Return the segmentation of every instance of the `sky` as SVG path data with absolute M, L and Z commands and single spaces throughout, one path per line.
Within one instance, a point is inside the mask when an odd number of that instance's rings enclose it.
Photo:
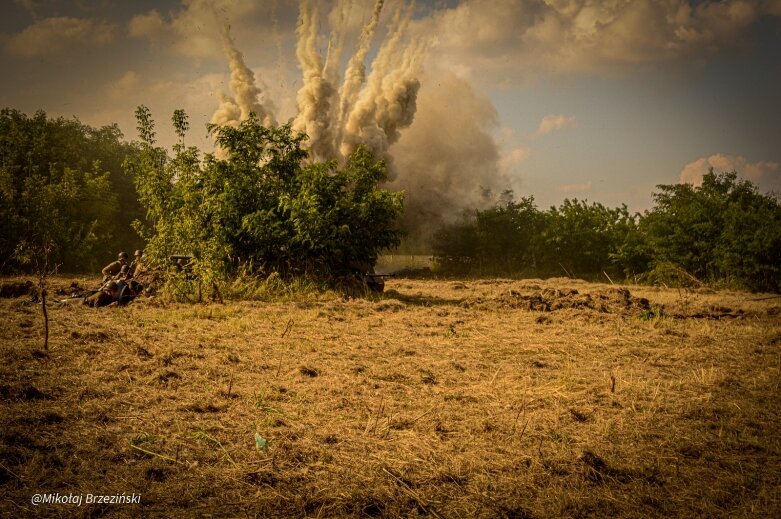
M 191 130 L 186 142 L 209 152 L 214 150 L 205 123 L 238 124 L 250 108 L 271 123 L 291 123 L 311 135 L 312 153 L 319 158 L 342 157 L 361 142 L 390 161 L 391 187 L 404 190 L 412 217 L 434 222 L 454 218 L 465 208 L 492 202 L 503 190 L 512 189 L 516 198 L 533 195 L 540 209 L 574 198 L 641 211 L 652 208 L 655 185 L 682 182 L 697 184 L 708 169 L 737 172 L 766 191 L 781 191 L 781 0 L 686 1 L 682 0 L 438 0 L 411 2 L 386 0 L 379 10 L 375 0 L 164 0 L 0 0 L 0 106 L 78 119 L 94 127 L 117 123 L 128 141 L 136 138 L 134 111 L 139 104 L 149 106 L 156 121 L 160 144 L 171 145 L 176 140 L 169 117 L 179 107 L 189 113 Z M 375 16 L 377 24 L 370 39 L 361 40 Z M 359 79 L 349 95 L 345 77 Z

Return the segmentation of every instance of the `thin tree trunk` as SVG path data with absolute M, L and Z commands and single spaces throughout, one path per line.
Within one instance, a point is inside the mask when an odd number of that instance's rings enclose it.
M 49 244 L 45 243 L 43 251 L 44 255 L 44 264 L 42 270 L 39 271 L 39 295 L 41 302 L 44 321 L 44 350 L 48 351 L 49 327 L 49 323 L 46 298 L 47 292 L 46 283 L 49 267 Z

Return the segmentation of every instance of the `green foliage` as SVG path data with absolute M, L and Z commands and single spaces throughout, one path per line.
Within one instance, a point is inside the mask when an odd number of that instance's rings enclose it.
M 604 271 L 612 271 L 620 255 L 620 247 L 626 243 L 634 229 L 634 219 L 628 212 L 625 205 L 620 208 L 610 209 L 598 203 L 589 204 L 584 201 L 566 199 L 559 208 L 552 207 L 545 215 L 546 224 L 543 231 L 544 249 L 541 253 L 545 259 L 544 264 L 548 272 L 555 271 L 555 266 L 564 267 L 569 274 L 580 277 L 598 276 Z
M 514 202 L 510 193 L 506 193 L 503 202 L 491 208 L 465 215 L 461 221 L 445 225 L 435 234 L 433 248 L 437 263 L 447 272 L 500 275 L 563 275 L 562 267 L 571 274 L 583 277 L 601 275 L 604 270 L 614 270 L 620 263 L 617 253 L 631 241 L 636 225 L 635 217 L 629 215 L 625 207 L 610 210 L 599 204 L 590 204 L 576 200 L 566 200 L 559 208 L 553 207 L 545 212 L 538 211 L 532 197 L 522 198 L 520 202 Z
M 670 262 L 702 281 L 749 289 L 778 291 L 781 287 L 781 206 L 774 196 L 760 194 L 755 185 L 746 180 L 738 180 L 736 172 L 717 174 L 711 169 L 699 187 L 683 184 L 658 186 L 660 192 L 655 194 L 656 207 L 645 215 L 642 225 L 650 246 L 654 251 L 654 263 Z
M 433 248 L 437 263 L 447 271 L 465 273 L 478 273 L 509 274 L 536 268 L 539 258 L 537 243 L 543 223 L 543 217 L 535 207 L 533 197 L 524 198 L 519 202 L 514 202 L 511 192 L 505 192 L 501 203 L 492 208 L 471 213 L 465 213 L 461 220 L 444 226 L 434 234 Z
M 140 211 L 132 181 L 122 170 L 121 165 L 126 156 L 135 152 L 135 148 L 121 141 L 122 135 L 116 125 L 96 129 L 82 124 L 78 120 L 50 119 L 41 110 L 31 118 L 16 110 L 5 108 L 0 113 L 0 238 L 0 272 L 5 273 L 26 268 L 24 255 L 19 253 L 33 244 L 51 241 L 53 245 L 51 262 L 67 272 L 95 270 L 122 249 L 130 249 L 141 244 L 130 230 L 130 222 L 139 216 Z
M 183 141 L 188 126 L 185 112 L 176 111 L 173 120 L 181 142 L 174 146 L 173 158 L 154 144 L 154 123 L 145 106 L 136 111 L 143 151 L 126 166 L 135 175 L 140 201 L 147 210 L 148 229 L 138 226 L 148 239 L 147 252 L 152 263 L 165 266 L 167 257 L 176 254 L 189 254 L 195 258 L 195 274 L 205 282 L 214 282 L 236 274 L 280 273 L 285 279 L 303 274 L 322 276 L 342 273 L 357 264 L 373 265 L 380 250 L 398 245 L 400 239 L 395 223 L 402 211 L 402 195 L 377 188 L 386 177 L 385 163 L 374 159 L 361 147 L 340 167 L 336 162 L 308 163 L 302 144 L 306 136 L 292 132 L 291 126 L 263 127 L 253 115 L 238 126 L 208 126 L 218 145 L 218 153 L 200 158 L 197 149 L 184 147 Z
M 437 262 L 444 272 L 466 274 L 500 274 L 545 276 L 566 274 L 586 278 L 602 278 L 603 273 L 635 280 L 678 286 L 700 285 L 704 282 L 754 290 L 780 291 L 781 287 L 781 207 L 776 196 L 760 194 L 751 182 L 738 179 L 735 172 L 716 175 L 711 170 L 698 188 L 688 184 L 660 185 L 654 195 L 655 207 L 642 215 L 631 215 L 625 206 L 612 209 L 599 204 L 567 199 L 560 205 L 542 213 L 536 209 L 531 198 L 515 203 L 506 201 L 491 208 L 466 214 L 462 220 L 444 226 L 435 234 L 434 251 Z
M 457 274 L 477 274 L 480 270 L 480 260 L 478 256 L 479 244 L 475 214 L 465 213 L 460 221 L 445 224 L 434 233 L 432 245 L 435 261 L 439 268 L 446 272 Z

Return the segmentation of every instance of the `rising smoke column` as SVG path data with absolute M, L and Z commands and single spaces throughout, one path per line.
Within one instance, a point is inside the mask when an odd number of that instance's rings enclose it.
M 398 141 L 401 135 L 400 130 L 408 127 L 412 124 L 417 108 L 417 99 L 420 86 L 419 76 L 421 72 L 420 64 L 425 50 L 424 42 L 416 41 L 406 50 L 400 67 L 396 68 L 383 83 L 383 90 L 382 95 L 377 101 L 376 120 L 386 137 L 388 147 Z
M 377 156 L 385 156 L 389 145 L 398 139 L 397 129 L 411 125 L 416 107 L 416 99 L 419 83 L 416 78 L 419 68 L 423 47 L 419 42 L 415 42 L 402 54 L 399 49 L 413 12 L 414 6 L 409 6 L 406 10 L 400 7 L 396 12 L 391 25 L 393 29 L 378 51 L 377 56 L 371 65 L 371 72 L 344 124 L 340 150 L 343 155 L 349 155 L 360 144 L 365 145 L 370 152 Z
M 269 103 L 262 103 L 261 98 L 262 92 L 256 84 L 254 74 L 244 62 L 243 55 L 236 47 L 229 33 L 229 29 L 227 25 L 222 32 L 223 46 L 228 59 L 231 72 L 229 87 L 235 98 L 221 92 L 221 104 L 210 119 L 212 123 L 220 125 L 236 125 L 249 117 L 250 112 L 254 112 L 263 125 L 276 125 L 276 120 L 273 114 L 273 106 Z
M 476 93 L 467 81 L 433 64 L 428 64 L 430 81 L 419 81 L 423 76 L 422 64 L 431 32 L 411 25 L 412 7 L 396 11 L 368 75 L 365 63 L 377 29 L 384 2 L 377 0 L 370 17 L 362 29 L 354 52 L 348 61 L 343 82 L 338 90 L 340 57 L 343 51 L 347 16 L 352 0 L 339 0 L 331 16 L 332 34 L 324 60 L 317 51 L 318 14 L 313 0 L 302 0 L 298 28 L 297 54 L 304 82 L 298 93 L 299 112 L 294 121 L 297 127 L 308 131 L 310 150 L 314 159 L 343 159 L 362 143 L 378 158 L 387 159 L 389 168 L 388 188 L 405 192 L 404 228 L 422 244 L 440 223 L 456 218 L 465 207 L 479 207 L 488 202 L 482 197 L 485 189 L 500 191 L 509 187 L 508 180 L 500 166 L 500 152 L 492 133 L 498 125 L 498 115 L 488 99 Z M 260 99 L 260 90 L 246 87 L 255 81 L 229 39 L 225 50 L 231 62 L 231 88 L 237 99 L 224 95 L 212 122 L 237 121 L 248 111 L 246 99 Z M 410 31 L 419 36 L 410 42 L 404 41 Z
M 339 66 L 344 43 L 344 26 L 351 0 L 340 0 L 336 7 L 335 25 L 325 61 L 317 50 L 319 14 L 315 0 L 302 0 L 300 5 L 296 52 L 302 74 L 302 85 L 297 94 L 298 112 L 293 122 L 293 128 L 309 135 L 308 147 L 314 160 L 343 159 L 363 143 L 374 156 L 386 158 L 388 147 L 399 139 L 400 130 L 412 124 L 417 106 L 416 99 L 420 84 L 417 78 L 425 46 L 416 41 L 406 49 L 402 48 L 402 42 L 412 16 L 414 5 L 398 8 L 391 23 L 389 35 L 380 47 L 367 80 L 365 60 L 370 50 L 385 0 L 377 0 L 368 21 L 362 29 L 356 50 L 348 62 L 343 83 L 338 91 L 335 86 L 339 79 Z M 276 125 L 271 105 L 261 102 L 262 91 L 256 86 L 254 74 L 245 64 L 226 27 L 222 34 L 224 47 L 231 71 L 230 87 L 233 97 L 222 94 L 220 106 L 211 119 L 211 123 L 236 125 L 253 111 L 264 125 Z
M 423 248 L 440 224 L 459 218 L 465 208 L 481 208 L 492 203 L 483 196 L 486 189 L 497 193 L 511 186 L 510 181 L 500 166 L 500 150 L 492 134 L 498 128 L 499 116 L 489 99 L 475 91 L 468 81 L 455 75 L 452 71 L 431 66 L 422 77 L 414 123 L 402 133 L 400 139 L 390 150 L 393 156 L 395 177 L 390 180 L 388 187 L 393 190 L 403 190 L 405 194 L 405 210 L 402 224 L 413 242 Z
M 293 129 L 306 133 L 309 137 L 309 151 L 315 159 L 330 159 L 335 157 L 331 115 L 336 89 L 324 76 L 324 67 L 322 59 L 316 47 L 318 22 L 318 9 L 309 1 L 305 0 L 301 2 L 298 30 L 297 56 L 303 76 L 303 86 L 299 89 L 297 97 L 299 111 L 293 125 Z
M 346 34 L 345 25 L 350 13 L 352 6 L 352 0 L 338 0 L 336 11 L 336 19 L 332 24 L 333 29 L 328 45 L 325 62 L 323 66 L 323 76 L 333 85 L 339 84 L 340 69 Z M 335 113 L 338 103 L 335 103 L 331 113 Z
M 228 95 L 223 92 L 219 92 L 220 102 L 219 106 L 212 116 L 210 122 L 219 126 L 237 126 L 241 119 L 241 111 L 234 98 Z
M 385 157 L 389 145 L 398 140 L 400 129 L 410 125 L 414 117 L 417 93 L 420 85 L 416 78 L 424 47 L 417 42 L 404 50 L 400 47 L 415 7 L 399 8 L 394 15 L 389 36 L 383 44 L 371 66 L 371 73 L 366 81 L 364 60 L 369 51 L 383 5 L 382 0 L 376 3 L 370 19 L 361 32 L 357 49 L 348 64 L 343 85 L 337 93 L 334 84 L 338 79 L 339 34 L 343 33 L 344 14 L 346 7 L 343 3 L 336 7 L 341 11 L 324 63 L 316 47 L 318 32 L 318 10 L 311 0 L 302 0 L 300 7 L 297 54 L 303 77 L 303 84 L 297 94 L 298 112 L 293 128 L 309 135 L 309 150 L 314 159 L 344 158 L 355 150 L 359 144 L 365 145 L 375 156 Z
M 359 92 L 366 79 L 365 60 L 369 52 L 384 4 L 384 0 L 377 0 L 373 9 L 371 17 L 361 32 L 356 50 L 348 62 L 345 72 L 344 81 L 339 91 L 340 104 L 336 117 L 336 124 L 338 131 L 336 138 L 337 143 L 342 140 L 341 130 L 357 98 Z

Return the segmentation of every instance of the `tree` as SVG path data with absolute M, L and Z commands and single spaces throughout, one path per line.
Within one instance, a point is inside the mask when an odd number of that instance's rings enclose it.
M 498 202 L 492 207 L 482 210 L 465 212 L 461 220 L 444 225 L 434 234 L 433 249 L 438 264 L 444 269 L 453 272 L 502 275 L 532 272 L 536 269 L 538 260 L 537 240 L 543 224 L 542 216 L 535 206 L 533 197 L 525 197 L 516 202 L 511 191 L 505 191 Z
M 378 187 L 387 177 L 384 161 L 375 161 L 365 149 L 359 147 L 341 167 L 336 162 L 308 163 L 302 144 L 307 136 L 293 132 L 290 125 L 264 128 L 253 114 L 237 127 L 209 125 L 209 130 L 215 137 L 220 155 L 207 154 L 201 161 L 197 149 L 183 146 L 188 120 L 183 112 L 176 111 L 173 119 L 180 142 L 174 146 L 173 158 L 154 144 L 154 121 L 144 106 L 136 111 L 142 143 L 140 156 L 126 165 L 134 173 L 141 202 L 147 210 L 148 228 L 139 227 L 149 239 L 147 250 L 152 261 L 161 266 L 171 254 L 193 254 L 199 275 L 214 281 L 241 271 L 260 274 L 278 273 L 284 276 L 309 275 L 325 277 L 342 274 L 354 264 L 374 264 L 379 251 L 399 244 L 399 232 L 394 225 L 402 210 L 402 194 L 389 192 Z
M 479 274 L 508 275 L 560 275 L 563 268 L 570 274 L 586 277 L 602 276 L 605 271 L 623 271 L 628 274 L 642 268 L 647 259 L 643 256 L 642 237 L 638 232 L 637 217 L 629 214 L 626 206 L 611 209 L 597 203 L 589 204 L 585 201 L 567 200 L 559 207 L 552 207 L 543 213 L 536 208 L 533 197 L 525 197 L 516 203 L 508 191 L 503 200 L 492 207 L 467 214 L 462 220 L 442 227 L 435 235 L 433 246 L 437 262 L 446 271 Z
M 479 256 L 478 251 L 480 241 L 478 235 L 475 213 L 465 212 L 460 220 L 445 224 L 435 231 L 432 241 L 432 248 L 435 261 L 440 268 L 446 272 L 462 274 L 476 272 L 479 268 Z
M 122 135 L 116 125 L 96 129 L 82 124 L 76 119 L 50 119 L 40 110 L 31 118 L 16 110 L 5 108 L 0 113 L 0 217 L 2 228 L 0 235 L 0 273 L 29 268 L 18 253 L 29 243 L 40 243 L 46 233 L 51 241 L 52 262 L 67 271 L 84 271 L 97 269 L 102 261 L 115 255 L 118 250 L 140 246 L 140 242 L 130 229 L 130 221 L 138 217 L 140 209 L 132 182 L 120 168 L 125 156 L 134 152 L 134 148 L 121 141 Z
M 532 271 L 537 267 L 538 257 L 535 240 L 541 229 L 543 221 L 534 203 L 533 197 L 524 197 L 518 202 L 513 201 L 512 192 L 506 192 L 506 199 L 504 203 L 477 213 L 476 218 L 480 262 L 492 265 L 492 269 L 501 274 L 517 273 L 523 271 Z
M 644 216 L 641 225 L 654 252 L 654 263 L 672 262 L 702 280 L 758 290 L 778 291 L 781 285 L 781 206 L 775 196 L 759 194 L 755 185 L 746 180 L 738 180 L 736 172 L 716 174 L 712 169 L 704 177 L 701 186 L 696 187 L 689 184 L 659 185 L 660 192 L 654 194 L 656 206 Z
M 562 266 L 569 274 L 581 277 L 600 276 L 606 271 L 615 271 L 616 265 L 626 270 L 626 265 L 621 265 L 621 261 L 634 262 L 636 258 L 625 257 L 618 252 L 623 248 L 628 253 L 632 243 L 637 240 L 635 218 L 629 214 L 626 205 L 616 208 L 609 208 L 599 203 L 565 199 L 559 208 L 552 207 L 546 213 L 543 234 L 544 251 L 540 252 L 544 258 L 544 267 L 548 273 L 561 272 Z

